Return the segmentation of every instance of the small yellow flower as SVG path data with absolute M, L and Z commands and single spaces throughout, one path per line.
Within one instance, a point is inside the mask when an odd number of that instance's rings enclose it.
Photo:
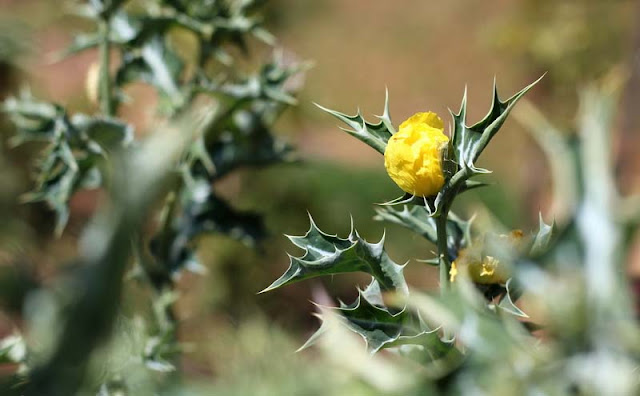
M 418 196 L 431 196 L 437 194 L 444 184 L 444 177 L 442 163 L 442 152 L 446 149 L 449 138 L 443 133 L 444 127 L 442 119 L 436 114 L 432 112 L 424 112 L 415 114 L 401 124 L 398 131 L 389 140 L 385 152 L 385 167 L 390 177 L 403 191 Z
M 459 272 L 457 268 L 457 264 L 455 260 L 452 264 L 451 262 L 451 267 L 449 272 L 450 282 L 454 282 Z
M 472 282 L 479 284 L 504 284 L 511 277 L 509 264 L 502 262 L 485 250 L 485 244 L 483 240 L 478 240 L 469 247 L 461 250 L 456 259 L 452 264 L 449 272 L 450 282 L 454 282 L 456 278 L 461 271 L 466 271 Z M 517 250 L 521 247 L 523 235 L 522 231 L 518 230 L 513 230 L 510 234 L 498 236 L 498 242 L 502 243 L 504 249 L 508 246 Z
M 466 254 L 466 250 L 463 250 L 457 260 L 452 263 L 449 274 L 450 278 L 450 282 L 454 282 L 459 273 L 458 266 L 465 268 L 472 282 L 479 284 L 504 284 L 509 279 L 510 275 L 504 265 L 501 265 L 500 261 L 491 256 L 477 257 L 470 257 Z

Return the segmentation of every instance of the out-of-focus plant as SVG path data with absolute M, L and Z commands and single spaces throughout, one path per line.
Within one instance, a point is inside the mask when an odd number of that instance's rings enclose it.
M 69 201 L 77 191 L 102 187 L 111 193 L 110 209 L 99 215 L 102 220 L 87 230 L 78 274 L 63 283 L 58 292 L 45 292 L 64 302 L 51 306 L 35 297 L 31 315 L 56 317 L 44 325 L 58 327 L 50 343 L 40 340 L 28 345 L 24 354 L 8 353 L 18 344 L 7 341 L 4 356 L 13 357 L 26 368 L 15 378 L 24 384 L 27 394 L 70 395 L 81 389 L 102 394 L 138 394 L 133 373 L 139 366 L 158 373 L 175 373 L 182 348 L 177 337 L 178 323 L 173 307 L 176 299 L 175 282 L 183 271 L 203 272 L 204 268 L 197 260 L 196 249 L 200 235 L 219 232 L 253 247 L 266 233 L 259 213 L 239 211 L 216 193 L 216 182 L 243 166 L 262 166 L 290 160 L 291 149 L 272 134 L 271 127 L 280 113 L 293 103 L 298 84 L 289 77 L 299 73 L 304 66 L 287 62 L 280 51 L 268 62 L 249 66 L 242 60 L 259 41 L 272 47 L 276 40 L 262 27 L 258 11 L 261 1 L 249 0 L 209 1 L 155 0 L 132 2 L 118 0 L 91 0 L 74 5 L 75 12 L 93 22 L 96 31 L 78 35 L 62 56 L 97 47 L 99 59 L 89 70 L 87 81 L 88 98 L 99 103 L 99 114 L 71 114 L 64 106 L 35 99 L 27 91 L 4 102 L 4 109 L 16 127 L 13 145 L 42 140 L 46 145 L 37 162 L 35 190 L 25 195 L 25 201 L 45 201 L 56 215 L 56 234 L 62 234 L 70 216 Z M 158 119 L 152 129 L 181 131 L 163 133 L 159 145 L 135 140 L 134 127 L 117 117 L 119 108 L 128 104 L 125 87 L 138 81 L 154 87 L 158 97 Z M 135 261 L 128 278 L 135 278 L 152 289 L 153 320 L 145 325 L 116 318 L 124 271 L 129 261 Z M 109 363 L 96 370 L 90 357 L 114 327 L 128 335 L 133 346 L 118 358 L 102 356 Z M 160 199 L 165 201 L 158 224 L 150 226 L 151 206 Z M 123 326 L 114 326 L 115 320 L 124 321 Z M 174 148 L 167 140 L 175 139 Z M 110 212 L 111 219 L 101 217 Z M 143 230 L 153 228 L 152 235 Z
M 305 251 L 303 257 L 292 257 L 289 269 L 268 290 L 313 277 L 365 271 L 373 277 L 353 303 L 340 303 L 338 307 L 321 307 L 318 315 L 324 323 L 303 347 L 319 342 L 322 350 L 373 386 L 385 381 L 363 367 L 346 363 L 357 352 L 350 345 L 345 328 L 362 337 L 371 353 L 384 350 L 405 356 L 425 366 L 406 378 L 378 386 L 380 391 L 391 389 L 399 394 L 485 394 L 498 395 L 525 394 L 636 395 L 640 385 L 636 373 L 639 362 L 638 334 L 622 270 L 638 221 L 637 199 L 619 197 L 614 184 L 610 146 L 613 114 L 621 79 L 614 73 L 599 86 L 594 85 L 582 92 L 577 137 L 565 138 L 528 101 L 517 117 L 529 127 L 549 158 L 556 189 L 554 208 L 558 213 L 558 223 L 545 224 L 541 215 L 539 229 L 527 235 L 518 229 L 509 233 L 475 225 L 454 214 L 450 208 L 456 196 L 470 189 L 485 185 L 471 178 L 490 172 L 477 166 L 478 157 L 503 124 L 517 102 L 535 83 L 502 102 L 494 89 L 494 101 L 486 117 L 469 127 L 466 122 L 466 93 L 459 113 L 452 113 L 450 137 L 442 135 L 443 123 L 434 113 L 418 113 L 395 129 L 389 116 L 388 99 L 379 123 L 367 123 L 359 113 L 353 116 L 322 108 L 350 126 L 346 131 L 383 154 L 388 174 L 406 194 L 377 208 L 376 219 L 403 225 L 437 246 L 436 258 L 421 261 L 439 268 L 441 292 L 433 294 L 411 289 L 403 274 L 404 265 L 394 262 L 384 250 L 384 237 L 377 243 L 365 242 L 354 228 L 345 239 L 324 233 L 311 221 L 311 229 L 303 236 L 289 236 L 290 241 Z

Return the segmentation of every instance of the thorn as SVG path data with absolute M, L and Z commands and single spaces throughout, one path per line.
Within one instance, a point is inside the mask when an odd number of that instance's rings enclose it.
M 311 214 L 307 209 L 307 214 L 309 218 L 310 223 L 310 227 L 311 227 L 309 231 L 313 230 L 314 228 L 317 229 L 319 229 L 318 228 L 313 219 Z
M 350 219 L 350 230 L 349 235 L 352 235 L 355 230 L 354 221 L 352 213 L 349 213 Z

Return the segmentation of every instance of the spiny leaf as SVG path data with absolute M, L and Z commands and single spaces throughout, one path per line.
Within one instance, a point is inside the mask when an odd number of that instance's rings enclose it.
M 530 318 L 527 314 L 514 304 L 522 296 L 522 289 L 517 285 L 513 278 L 511 278 L 505 283 L 506 291 L 498 304 L 498 307 L 516 316 L 524 318 Z
M 557 228 L 554 220 L 551 224 L 546 224 L 543 219 L 541 212 L 539 215 L 539 229 L 535 236 L 531 247 L 529 253 L 532 256 L 538 256 L 544 253 L 548 248 L 553 241 L 557 233 Z
M 355 272 L 363 272 L 371 274 L 379 283 L 384 290 L 395 290 L 402 293 L 407 293 L 408 289 L 403 274 L 403 265 L 397 264 L 391 260 L 383 249 L 384 237 L 377 243 L 373 244 L 366 242 L 353 228 L 347 239 L 341 238 L 323 233 L 315 224 L 310 216 L 311 227 L 304 236 L 289 236 L 290 240 L 297 246 L 305 250 L 305 254 L 301 257 L 290 256 L 290 266 L 285 273 L 262 292 L 266 292 L 291 283 L 319 276 Z
M 402 210 L 398 210 L 390 206 L 383 206 L 375 209 L 377 214 L 374 219 L 380 221 L 386 221 L 401 225 L 417 233 L 436 245 L 437 239 L 436 222 L 434 217 L 430 215 L 429 210 L 423 206 L 413 206 L 409 207 L 405 205 Z M 447 241 L 450 254 L 454 258 L 458 251 L 468 243 L 471 221 L 463 221 L 451 213 L 447 221 L 448 241 Z
M 182 71 L 183 64 L 179 57 L 172 51 L 168 47 L 165 42 L 160 36 L 156 36 L 142 46 L 139 53 L 126 52 L 123 56 L 123 62 L 116 74 L 115 80 L 118 87 L 136 81 L 143 81 L 156 87 L 168 103 L 169 109 L 181 106 L 185 99 L 179 88 L 179 78 Z
M 410 345 L 420 348 L 422 353 L 421 362 L 436 361 L 450 351 L 453 345 L 442 341 L 437 330 L 429 329 L 419 316 L 405 309 L 393 311 L 383 305 L 380 284 L 373 278 L 366 290 L 358 290 L 359 294 L 353 304 L 347 304 L 341 303 L 340 307 L 331 309 L 337 311 L 345 319 L 344 323 L 348 329 L 361 336 L 365 341 L 370 352 L 374 353 L 382 349 Z M 317 341 L 327 329 L 322 325 L 319 330 L 309 339 L 301 349 L 308 347 Z
M 73 125 L 81 131 L 83 139 L 87 139 L 95 150 L 102 153 L 105 150 L 110 150 L 128 145 L 134 140 L 134 131 L 132 126 L 123 122 L 119 119 L 104 117 L 90 117 L 83 114 L 77 114 L 72 117 L 71 121 Z
M 364 338 L 371 352 L 376 352 L 391 343 L 397 340 L 401 335 L 406 334 L 415 335 L 420 332 L 420 328 L 415 319 L 405 310 L 394 313 L 382 305 L 378 305 L 376 300 L 371 301 L 364 292 L 359 290 L 359 295 L 355 302 L 349 305 L 343 305 L 339 308 L 337 308 L 345 319 L 347 327 Z M 379 295 L 380 289 L 375 280 L 372 283 L 373 287 L 377 289 Z
M 183 217 L 180 221 L 180 229 L 191 237 L 204 233 L 220 233 L 243 242 L 250 246 L 254 246 L 265 236 L 266 232 L 261 216 L 257 213 L 245 211 L 240 211 L 234 208 L 228 203 L 211 192 L 205 199 L 197 198 L 190 194 L 190 198 L 187 205 L 184 209 Z
M 410 358 L 422 364 L 428 365 L 430 363 L 436 362 L 446 358 L 451 360 L 451 364 L 464 358 L 461 352 L 455 346 L 454 341 L 443 341 L 439 333 L 441 329 L 427 330 L 412 336 L 402 335 L 396 340 L 386 345 L 389 348 L 398 348 L 400 354 Z
M 200 180 L 183 193 L 182 209 L 180 216 L 176 217 L 168 236 L 158 235 L 151 241 L 151 251 L 163 268 L 158 268 L 160 277 L 174 276 L 186 270 L 196 273 L 205 273 L 206 269 L 199 261 L 196 254 L 196 239 L 205 234 L 221 234 L 241 242 L 250 247 L 255 247 L 259 241 L 263 239 L 266 233 L 262 217 L 257 213 L 237 210 L 214 193 L 206 180 Z
M 51 140 L 61 133 L 60 130 L 64 123 L 59 119 L 64 116 L 64 109 L 57 105 L 36 100 L 28 91 L 23 91 L 19 97 L 10 97 L 3 103 L 2 110 L 8 114 L 10 119 L 16 127 L 18 133 L 11 140 L 11 144 L 15 146 L 27 141 L 40 140 Z
M 244 77 L 233 82 L 228 82 L 217 84 L 205 81 L 201 81 L 197 89 L 202 92 L 211 93 L 221 93 L 239 100 L 256 99 L 268 100 L 294 106 L 297 102 L 292 93 L 297 90 L 296 84 L 292 82 L 292 77 L 304 72 L 311 66 L 307 63 L 287 65 L 281 56 L 274 56 L 273 60 L 265 65 L 255 74 Z M 294 85 L 293 87 L 287 85 Z
M 26 92 L 21 97 L 8 99 L 4 104 L 4 110 L 9 114 L 17 129 L 17 133 L 12 139 L 12 143 L 18 144 L 30 141 L 47 141 L 50 145 L 42 152 L 37 168 L 36 185 L 33 191 L 24 195 L 23 200 L 28 202 L 45 201 L 56 213 L 56 234 L 61 234 L 69 217 L 68 203 L 72 195 L 79 190 L 99 187 L 102 183 L 102 175 L 98 166 L 104 155 L 111 150 L 127 146 L 133 138 L 133 128 L 120 120 L 104 117 L 92 117 L 82 114 L 75 114 L 71 118 L 63 107 L 54 104 L 37 101 Z
M 429 215 L 428 210 L 422 206 L 410 206 L 404 205 L 401 211 L 389 206 L 382 206 L 375 209 L 376 213 L 375 220 L 382 221 L 386 221 L 401 225 L 417 233 L 426 239 L 435 244 L 437 240 L 436 223 L 434 218 Z
M 203 157 L 202 153 L 193 153 L 192 174 L 201 175 L 217 179 L 241 167 L 272 164 L 272 163 L 289 161 L 291 154 L 291 147 L 275 137 L 268 128 L 267 111 L 250 109 L 249 111 L 235 111 L 233 121 L 225 125 L 222 134 L 216 138 L 204 143 L 208 155 Z M 195 146 L 196 151 L 203 149 Z
M 515 104 L 535 85 L 539 82 L 542 77 L 540 78 L 505 101 L 501 101 L 498 95 L 496 83 L 494 79 L 493 98 L 491 107 L 487 115 L 481 120 L 471 126 L 467 126 L 466 122 L 467 102 L 467 95 L 466 88 L 459 112 L 456 114 L 451 111 L 454 125 L 452 135 L 452 141 L 454 152 L 458 165 L 463 168 L 468 168 L 474 173 L 487 173 L 487 170 L 481 169 L 475 167 L 475 162 L 493 137 L 498 131 L 503 124 Z
M 347 124 L 350 129 L 346 128 L 340 128 L 375 149 L 382 154 L 384 154 L 388 140 L 395 132 L 389 116 L 389 111 L 388 92 L 387 92 L 384 112 L 382 116 L 378 116 L 380 122 L 373 124 L 366 121 L 362 116 L 359 110 L 356 115 L 352 116 L 333 110 L 324 107 L 318 104 L 316 106 Z
M 353 303 L 347 304 L 340 302 L 340 307 L 326 308 L 339 312 L 342 317 L 346 319 L 345 324 L 349 329 L 362 337 L 367 344 L 369 350 L 374 353 L 395 341 L 402 335 L 416 335 L 422 332 L 423 325 L 416 316 L 411 316 L 409 312 L 403 309 L 393 312 L 383 305 L 380 284 L 374 278 L 365 290 L 358 289 L 358 297 Z M 321 336 L 325 329 L 321 326 L 319 330 L 306 342 L 303 348 L 310 346 Z

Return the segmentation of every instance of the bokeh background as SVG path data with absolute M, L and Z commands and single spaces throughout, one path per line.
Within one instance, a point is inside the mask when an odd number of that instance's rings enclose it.
M 265 22 L 288 56 L 313 61 L 296 108 L 285 114 L 276 127 L 281 135 L 296 146 L 300 162 L 273 168 L 247 170 L 224 181 L 223 194 L 241 208 L 251 208 L 265 215 L 271 237 L 256 250 L 222 237 L 208 237 L 198 252 L 210 272 L 205 276 L 186 275 L 180 280 L 178 315 L 181 322 L 180 339 L 198 346 L 184 357 L 183 368 L 194 377 L 216 375 L 230 381 L 248 365 L 258 373 L 266 366 L 259 352 L 276 346 L 293 351 L 317 326 L 310 300 L 327 302 L 325 295 L 351 300 L 355 295 L 354 282 L 364 284 L 367 280 L 347 276 L 297 284 L 266 294 L 256 294 L 287 269 L 287 252 L 298 253 L 282 234 L 302 234 L 308 229 L 308 211 L 323 230 L 341 235 L 348 233 L 351 215 L 358 230 L 367 240 L 378 240 L 386 227 L 388 253 L 397 262 L 410 261 L 407 278 L 413 286 L 427 288 L 435 286 L 436 272 L 412 259 L 432 257 L 433 247 L 401 228 L 374 222 L 373 204 L 399 197 L 401 191 L 386 177 L 381 155 L 337 128 L 339 122 L 315 107 L 313 102 L 351 114 L 360 108 L 367 117 L 382 113 L 386 88 L 389 92 L 392 118 L 396 125 L 417 111 L 436 111 L 447 121 L 449 108 L 457 110 L 466 85 L 469 92 L 469 119 L 480 119 L 489 107 L 494 77 L 503 96 L 507 96 L 547 73 L 529 97 L 557 125 L 571 134 L 579 87 L 615 70 L 627 77 L 616 121 L 619 188 L 625 192 L 638 191 L 640 171 L 637 106 L 640 102 L 640 2 L 629 0 L 589 0 L 575 1 L 533 0 L 374 1 L 370 0 L 271 0 L 266 7 Z M 19 204 L 19 196 L 30 189 L 30 163 L 40 148 L 32 145 L 13 149 L 7 146 L 12 130 L 4 118 L 1 122 L 0 183 L 0 291 L 0 337 L 22 327 L 21 309 L 32 289 L 47 284 L 74 259 L 78 236 L 100 202 L 100 191 L 83 192 L 73 198 L 70 224 L 60 239 L 53 236 L 53 213 L 43 206 Z M 58 62 L 55 53 L 69 44 L 74 33 L 87 28 L 85 22 L 69 14 L 62 2 L 50 0 L 0 0 L 0 97 L 4 98 L 27 86 L 37 97 L 65 104 L 72 111 L 93 112 L 98 110 L 86 97 L 86 74 L 97 53 L 89 52 Z M 495 184 L 491 190 L 468 193 L 457 207 L 465 215 L 493 213 L 488 217 L 508 228 L 528 231 L 536 224 L 539 210 L 548 218 L 551 187 L 544 157 L 519 124 L 510 119 L 479 163 L 495 172 L 486 179 Z M 136 85 L 128 92 L 134 100 L 119 114 L 135 125 L 139 137 L 151 131 L 155 115 L 153 91 Z M 134 313 L 141 297 L 132 284 L 125 296 L 124 307 Z M 249 347 L 257 339 L 270 340 Z

